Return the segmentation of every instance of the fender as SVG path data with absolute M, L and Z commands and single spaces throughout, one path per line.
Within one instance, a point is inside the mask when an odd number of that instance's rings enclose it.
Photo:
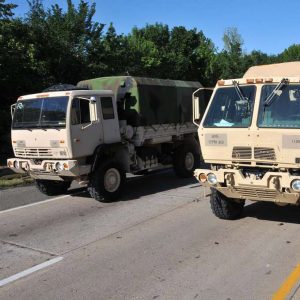
M 91 173 L 93 173 L 97 168 L 101 160 L 101 158 L 106 157 L 104 156 L 109 157 L 111 153 L 109 153 L 111 149 L 117 148 L 124 145 L 120 142 L 116 142 L 118 143 L 108 144 L 102 144 L 96 147 L 96 148 L 92 157 L 91 158 L 91 162 L 92 166 L 91 169 Z

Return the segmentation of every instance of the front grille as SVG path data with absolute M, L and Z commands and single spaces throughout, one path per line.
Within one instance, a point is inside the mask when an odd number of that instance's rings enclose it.
M 254 157 L 255 159 L 264 160 L 276 160 L 275 150 L 272 148 L 259 147 L 255 147 L 254 150 Z
M 269 199 L 271 200 L 275 199 L 278 193 L 276 190 L 266 189 L 255 188 L 241 187 L 237 187 L 234 189 L 244 197 L 242 198 L 249 199 L 253 199 L 262 200 Z
M 252 152 L 251 147 L 233 147 L 232 154 L 232 158 L 237 159 L 251 159 L 252 157 Z
M 16 157 L 33 158 L 46 157 L 44 158 L 53 157 L 52 149 L 46 148 L 15 148 L 15 153 Z

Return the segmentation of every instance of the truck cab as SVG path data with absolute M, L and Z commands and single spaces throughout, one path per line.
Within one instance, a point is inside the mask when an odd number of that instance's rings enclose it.
M 225 219 L 235 219 L 241 216 L 245 200 L 260 201 L 270 201 L 282 205 L 290 204 L 299 205 L 300 193 L 300 83 L 300 62 L 289 63 L 252 67 L 246 72 L 243 78 L 218 81 L 201 122 L 197 122 L 200 116 L 198 112 L 194 109 L 194 121 L 198 126 L 198 132 L 202 155 L 205 163 L 209 164 L 210 168 L 195 170 L 195 175 L 201 184 L 211 188 L 211 194 L 210 199 L 212 210 L 217 217 Z M 193 95 L 194 103 L 198 102 L 197 91 Z
M 91 166 L 88 162 L 88 158 L 93 154 L 95 149 L 99 144 L 110 143 L 117 143 L 121 141 L 115 97 L 112 91 L 100 91 L 74 90 L 33 94 L 20 97 L 13 108 L 12 135 L 12 144 L 15 157 L 8 160 L 8 166 L 20 173 L 28 172 L 33 178 L 44 180 L 68 181 L 90 172 Z
M 20 97 L 13 107 L 13 116 L 11 137 L 15 158 L 8 159 L 7 165 L 18 173 L 28 173 L 34 178 L 41 189 L 46 190 L 45 183 L 53 183 L 53 188 L 48 188 L 48 194 L 65 190 L 69 187 L 73 178 L 82 178 L 92 170 L 88 159 L 94 154 L 95 149 L 99 144 L 110 143 L 117 143 L 121 141 L 115 97 L 112 91 L 100 91 L 74 90 L 33 94 Z

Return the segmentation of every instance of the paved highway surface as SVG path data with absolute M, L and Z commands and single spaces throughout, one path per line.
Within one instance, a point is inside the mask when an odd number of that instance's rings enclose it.
M 211 213 L 208 198 L 204 196 L 209 192 L 192 179 L 184 180 L 177 179 L 170 170 L 144 178 L 134 179 L 129 182 L 125 198 L 118 202 L 103 204 L 91 199 L 83 189 L 74 188 L 70 195 L 52 198 L 41 195 L 32 186 L 0 191 L 0 277 L 0 299 L 157 299 L 272 299 L 274 292 L 281 299 L 277 291 L 300 261 L 300 209 L 296 207 L 279 207 L 266 203 L 250 203 L 246 206 L 243 218 L 236 221 L 219 220 Z M 297 289 L 297 275 L 293 285 L 289 289 L 289 298 L 300 299 Z

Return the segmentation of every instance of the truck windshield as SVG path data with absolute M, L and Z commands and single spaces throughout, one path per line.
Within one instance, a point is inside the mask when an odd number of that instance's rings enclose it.
M 49 98 L 41 98 L 18 101 L 16 105 L 13 119 L 12 128 L 14 129 L 29 128 L 27 129 L 36 128 L 48 128 L 55 127 L 64 128 L 66 125 L 66 113 L 68 101 L 68 97 L 51 97 Z
M 266 100 L 275 88 L 275 85 L 264 85 L 262 88 L 259 111 L 258 120 L 258 126 L 262 128 L 300 128 L 300 85 L 286 85 L 279 91 L 277 91 L 274 97 L 275 98 L 270 105 L 265 105 Z
M 203 124 L 204 127 L 236 127 L 238 128 L 249 127 L 251 122 L 253 106 L 256 89 L 256 87 L 252 85 L 246 86 L 239 86 L 240 96 L 237 92 L 235 87 L 229 87 L 219 88 L 216 92 L 213 99 Z

